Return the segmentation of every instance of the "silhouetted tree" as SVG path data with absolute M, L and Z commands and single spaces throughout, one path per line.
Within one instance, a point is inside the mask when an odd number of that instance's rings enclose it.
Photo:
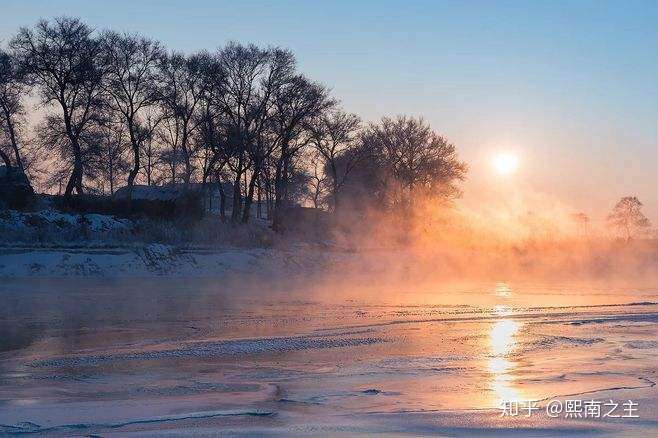
M 145 112 L 159 100 L 160 96 L 158 88 L 158 68 L 165 55 L 165 51 L 159 43 L 137 35 L 129 34 L 119 34 L 109 30 L 102 35 L 104 63 L 107 73 L 107 77 L 104 88 L 109 97 L 107 101 L 115 119 L 124 125 L 132 151 L 132 167 L 128 175 L 127 183 L 129 200 L 131 198 L 134 182 L 141 168 L 141 150 L 145 142 L 150 140 L 153 132 L 152 128 L 145 119 Z
M 130 168 L 130 164 L 126 154 L 130 150 L 131 142 L 127 133 L 127 128 L 122 122 L 115 122 L 109 119 L 98 127 L 98 153 L 96 157 L 95 164 L 97 176 L 100 182 L 101 192 L 106 194 L 106 184 L 109 189 L 107 193 L 113 195 L 118 185 L 120 179 L 124 178 Z
M 42 107 L 46 109 L 43 122 L 38 128 L 38 141 L 30 143 L 30 157 L 38 153 L 48 165 L 47 185 L 58 185 L 61 192 L 66 176 L 65 199 L 88 190 L 113 193 L 119 180 L 126 177 L 129 197 L 136 182 L 143 180 L 148 184 L 201 182 L 205 190 L 208 181 L 219 183 L 221 215 L 224 219 L 227 181 L 232 183 L 232 222 L 249 222 L 253 200 L 258 199 L 258 216 L 263 195 L 273 227 L 277 229 L 287 207 L 301 201 L 338 209 L 348 198 L 363 200 L 379 207 L 411 207 L 416 197 L 454 198 L 460 194 L 456 184 L 465 177 L 466 165 L 457 158 L 455 147 L 433 131 L 422 119 L 406 117 L 386 118 L 362 130 L 359 117 L 340 110 L 326 87 L 298 73 L 294 55 L 286 49 L 229 43 L 214 54 L 202 52 L 195 54 L 167 53 L 159 43 L 138 35 L 106 31 L 99 36 L 77 18 L 62 17 L 38 22 L 33 28 L 21 28 L 10 44 L 10 56 L 0 51 L 0 135 L 0 157 L 7 164 L 25 165 L 20 133 L 24 115 L 20 98 L 34 86 L 40 93 Z M 51 151 L 60 153 L 57 161 Z
M 641 212 L 642 204 L 636 196 L 628 196 L 622 198 L 615 206 L 607 218 L 609 225 L 617 229 L 620 233 L 624 235 L 627 241 L 639 235 L 647 233 L 651 225 L 649 219 Z
M 336 158 L 338 174 L 345 173 L 342 169 L 354 162 L 358 163 L 348 174 L 340 188 L 341 210 L 346 211 L 353 211 L 359 215 L 361 215 L 371 208 L 383 210 L 390 206 L 389 183 L 390 178 L 389 173 L 385 171 L 386 167 L 382 154 L 360 138 L 354 148 L 348 149 Z M 325 166 L 325 174 L 329 175 L 331 173 Z
M 231 43 L 219 52 L 219 61 L 224 71 L 223 82 L 224 92 L 217 95 L 217 107 L 225 116 L 228 141 L 232 150 L 232 158 L 228 164 L 234 174 L 232 220 L 245 222 L 249 220 L 251 205 L 257 183 L 264 166 L 276 146 L 278 139 L 272 137 L 270 129 L 273 94 L 288 81 L 294 69 L 294 58 L 290 52 L 279 49 L 261 49 L 253 45 L 245 46 L 235 43 Z M 243 178 L 247 178 L 247 172 L 251 173 L 246 186 L 243 206 L 240 186 Z
M 360 126 L 360 117 L 338 110 L 319 117 L 313 129 L 313 144 L 320 155 L 324 158 L 325 166 L 328 171 L 331 187 L 332 205 L 334 210 L 339 209 L 339 192 L 349 175 L 361 160 L 362 156 L 359 152 L 356 141 Z
M 207 183 L 215 178 L 220 197 L 219 209 L 221 220 L 225 220 L 226 195 L 223 182 L 227 178 L 226 171 L 227 164 L 233 156 L 234 150 L 228 139 L 229 135 L 227 128 L 230 124 L 226 118 L 226 114 L 221 109 L 220 99 L 225 94 L 225 72 L 218 60 L 218 55 L 207 56 L 202 73 L 205 91 L 202 95 L 196 117 L 199 123 L 194 138 L 194 148 L 201 170 L 201 181 L 204 193 L 204 201 L 207 197 Z
M 316 149 L 309 155 L 308 162 L 309 162 L 308 166 L 310 169 L 310 182 L 309 199 L 313 204 L 314 208 L 318 209 L 325 205 L 325 199 L 330 185 L 325 170 L 326 166 L 325 159 Z
M 158 171 L 161 164 L 161 148 L 162 144 L 157 141 L 156 134 L 157 129 L 162 119 L 162 112 L 157 108 L 153 107 L 149 107 L 145 112 L 142 118 L 142 128 L 145 132 L 140 150 L 140 161 L 145 179 L 147 185 L 157 184 L 162 178 L 162 173 Z
M 24 165 L 21 152 L 21 146 L 19 143 L 19 134 L 24 123 L 24 108 L 22 102 L 22 97 L 25 92 L 25 85 L 15 62 L 10 55 L 0 49 L 0 155 L 8 169 L 12 166 L 10 154 L 13 153 L 15 166 L 22 170 L 24 169 Z
M 205 54 L 195 54 L 187 56 L 179 53 L 173 53 L 166 58 L 162 65 L 162 87 L 161 91 L 163 115 L 163 133 L 161 137 L 168 144 L 170 151 L 168 158 L 171 162 L 172 174 L 172 182 L 176 182 L 178 161 L 182 159 L 183 165 L 182 179 L 185 184 L 190 183 L 194 170 L 193 138 L 200 123 L 198 112 L 207 84 L 204 78 L 204 72 L 209 57 Z
M 331 100 L 325 87 L 309 80 L 303 76 L 291 72 L 292 76 L 286 79 L 284 83 L 274 90 L 273 97 L 272 127 L 277 142 L 275 151 L 276 159 L 276 166 L 274 174 L 275 202 L 275 209 L 280 209 L 290 203 L 289 188 L 291 181 L 292 167 L 298 153 L 311 142 L 313 120 L 321 117 L 324 112 L 335 105 L 335 101 Z M 275 222 L 282 219 L 282 215 L 274 215 Z M 273 227 L 277 228 L 279 224 L 275 223 Z
M 42 105 L 46 107 L 54 103 L 58 105 L 60 112 L 58 116 L 50 115 L 46 120 L 46 127 L 53 131 L 51 135 L 61 134 L 66 137 L 66 143 L 60 143 L 62 154 L 68 159 L 72 159 L 71 174 L 66 186 L 65 195 L 69 200 L 74 188 L 79 195 L 83 192 L 84 158 L 84 149 L 89 146 L 87 141 L 89 132 L 98 118 L 98 112 L 102 106 L 102 85 L 104 74 L 101 58 L 101 41 L 92 35 L 93 30 L 76 18 L 60 17 L 50 21 L 40 20 L 34 28 L 21 28 L 9 45 L 30 83 L 38 86 L 41 96 Z
M 441 199 L 451 199 L 461 195 L 456 183 L 466 177 L 467 165 L 458 159 L 455 146 L 439 135 L 421 118 L 399 116 L 395 118 L 384 117 L 378 124 L 372 124 L 363 136 L 364 147 L 369 150 L 369 154 L 377 159 L 382 168 L 380 174 L 390 204 L 410 207 L 416 197 L 425 197 Z

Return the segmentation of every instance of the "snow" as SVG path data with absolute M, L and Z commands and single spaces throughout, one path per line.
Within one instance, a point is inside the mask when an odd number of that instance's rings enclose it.
M 269 232 L 263 223 L 257 222 L 236 232 L 217 221 L 197 224 L 196 239 L 204 244 L 198 250 L 186 248 L 191 244 L 183 240 L 179 247 L 151 241 L 163 237 L 177 241 L 185 238 L 186 234 L 169 222 L 136 221 L 98 214 L 71 214 L 49 209 L 35 212 L 22 212 L 6 210 L 0 212 L 0 277 L 51 276 L 101 276 L 105 277 L 169 275 L 176 276 L 194 275 L 207 276 L 220 276 L 230 272 L 283 272 L 295 270 L 302 266 L 313 268 L 320 266 L 325 257 L 322 253 L 297 249 L 282 251 L 254 247 L 240 248 L 229 246 L 232 240 L 242 245 L 262 240 L 262 234 Z
M 268 275 L 319 271 L 330 259 L 341 258 L 339 254 L 330 256 L 311 251 L 285 251 L 273 249 L 245 248 L 233 248 L 210 250 L 181 249 L 171 246 L 156 243 L 130 248 L 103 248 L 53 249 L 7 248 L 0 250 L 0 277 L 71 277 L 80 276 L 109 277 L 194 276 L 217 277 L 232 273 L 245 273 L 249 272 L 259 275 Z
M 44 210 L 32 213 L 13 211 L 15 210 L 5 210 L 0 213 L 0 230 L 25 231 L 34 230 L 46 226 L 53 226 L 55 230 L 65 228 L 82 227 L 86 226 L 91 232 L 124 232 L 129 230 L 134 226 L 131 220 L 117 218 L 113 216 L 96 214 L 78 214 L 64 213 L 53 210 Z
M 131 221 L 127 219 L 119 219 L 111 216 L 96 214 L 85 214 L 81 219 L 89 224 L 89 228 L 93 231 L 119 231 L 117 230 L 126 231 L 131 229 L 133 225 Z
M 133 185 L 132 198 L 134 200 L 165 201 L 170 201 L 175 200 L 181 196 L 184 193 L 185 187 L 154 186 L 136 185 L 134 187 Z M 128 187 L 120 187 L 115 193 L 114 197 L 117 199 L 122 199 L 127 198 L 128 192 Z

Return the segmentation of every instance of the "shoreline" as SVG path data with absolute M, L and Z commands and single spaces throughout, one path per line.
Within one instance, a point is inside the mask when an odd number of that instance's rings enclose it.
M 181 248 L 160 244 L 151 244 L 142 246 L 105 248 L 83 247 L 8 247 L 0 248 L 0 278 L 43 277 L 185 277 L 223 277 L 231 274 L 248 273 L 258 274 L 279 273 L 289 274 L 294 272 L 303 273 L 317 269 L 339 253 L 332 251 L 321 252 L 311 249 L 233 248 L 202 249 L 198 248 Z

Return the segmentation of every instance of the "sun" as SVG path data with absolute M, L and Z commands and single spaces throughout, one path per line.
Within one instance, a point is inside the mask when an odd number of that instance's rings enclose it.
M 500 152 L 493 157 L 492 162 L 493 167 L 496 172 L 501 175 L 510 175 L 516 172 L 518 168 L 519 164 L 519 160 L 517 155 L 511 152 Z

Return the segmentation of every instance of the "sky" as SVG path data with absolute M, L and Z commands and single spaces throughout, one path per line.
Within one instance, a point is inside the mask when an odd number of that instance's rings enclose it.
M 6 42 L 19 27 L 34 24 L 38 19 L 62 15 L 79 16 L 94 28 L 136 31 L 162 41 L 168 48 L 188 52 L 203 49 L 213 50 L 230 40 L 288 47 L 296 54 L 300 71 L 330 87 L 346 110 L 357 113 L 368 122 L 386 115 L 422 115 L 434 129 L 455 144 L 470 168 L 462 202 L 466 205 L 492 205 L 525 196 L 541 203 L 552 203 L 570 211 L 582 211 L 601 221 L 621 196 L 638 195 L 654 225 L 658 223 L 658 1 L 340 1 L 244 1 L 190 0 L 178 1 L 2 0 L 0 7 L 0 41 Z M 491 158 L 501 151 L 511 151 L 520 157 L 518 173 L 505 178 L 493 172 Z

